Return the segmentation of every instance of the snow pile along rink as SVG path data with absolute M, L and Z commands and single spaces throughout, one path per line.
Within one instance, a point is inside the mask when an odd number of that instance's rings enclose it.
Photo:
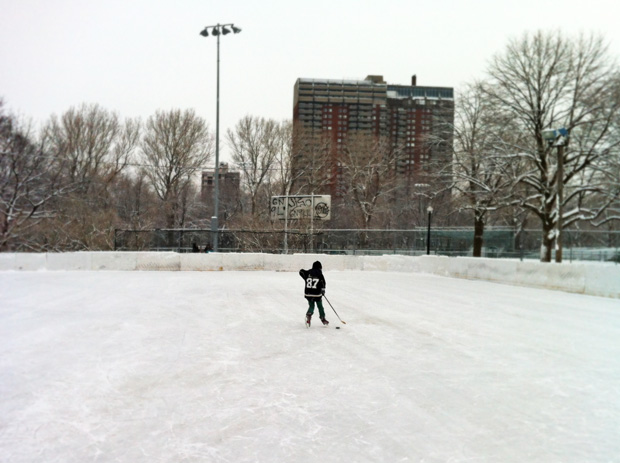
M 508 284 L 558 290 L 605 297 L 620 298 L 620 265 L 609 263 L 587 262 L 565 262 L 561 264 L 514 260 L 462 257 L 453 258 L 442 256 L 404 256 L 398 255 L 368 256 L 305 254 L 286 255 L 254 253 L 207 253 L 143 252 L 73 252 L 67 253 L 30 254 L 26 253 L 0 253 L 0 270 L 129 270 L 152 271 L 247 271 L 266 270 L 295 272 L 306 265 L 309 260 L 321 260 L 326 268 L 338 270 L 391 271 L 397 272 L 426 273 L 457 278 L 476 279 Z

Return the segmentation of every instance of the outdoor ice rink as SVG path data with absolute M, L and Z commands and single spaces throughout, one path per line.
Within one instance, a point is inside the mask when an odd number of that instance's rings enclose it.
M 341 324 L 326 302 L 328 329 L 316 323 L 308 330 L 304 324 L 303 280 L 294 272 L 155 272 L 79 271 L 0 272 L 0 463 L 167 462 L 284 462 L 288 463 L 367 462 L 545 462 L 620 462 L 620 300 L 420 274 L 325 270 L 328 298 L 346 324 Z

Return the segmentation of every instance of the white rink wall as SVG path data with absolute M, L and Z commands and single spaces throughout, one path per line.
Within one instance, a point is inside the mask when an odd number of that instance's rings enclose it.
M 63 270 L 178 271 L 246 271 L 258 270 L 277 271 L 296 271 L 302 268 L 309 268 L 314 260 L 320 260 L 325 271 L 341 270 L 382 271 L 428 273 L 448 277 L 483 280 L 516 285 L 565 291 L 620 299 L 620 265 L 603 263 L 580 262 L 559 264 L 517 260 L 435 256 L 403 256 L 397 255 L 361 256 L 312 254 L 285 255 L 254 253 L 196 253 L 181 254 L 172 252 L 72 252 L 68 253 L 0 253 L 0 270 L 47 270 L 54 271 Z

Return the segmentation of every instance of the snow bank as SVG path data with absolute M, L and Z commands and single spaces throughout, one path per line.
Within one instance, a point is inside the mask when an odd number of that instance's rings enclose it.
M 40 254 L 18 253 L 0 253 L 0 270 L 51 270 L 194 271 L 237 271 L 241 270 L 296 271 L 301 268 L 310 268 L 314 260 L 320 260 L 325 270 L 352 270 L 426 273 L 455 278 L 475 279 L 517 285 L 550 289 L 616 298 L 620 298 L 620 265 L 584 262 L 559 264 L 501 259 L 491 259 L 464 257 L 387 255 L 383 256 L 363 256 L 308 254 L 279 255 L 275 254 L 248 253 L 238 254 L 234 253 L 180 254 L 172 252 L 73 252 Z

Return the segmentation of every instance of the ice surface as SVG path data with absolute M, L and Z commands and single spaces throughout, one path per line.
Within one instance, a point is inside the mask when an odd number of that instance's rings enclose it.
M 607 462 L 620 460 L 620 300 L 420 274 L 365 271 L 326 272 L 328 298 L 347 324 L 342 326 L 326 303 L 329 327 L 304 328 L 303 281 L 293 272 L 118 272 L 68 271 L 52 272 L 0 272 L 0 459 L 3 463 L 50 462 L 427 462 Z

